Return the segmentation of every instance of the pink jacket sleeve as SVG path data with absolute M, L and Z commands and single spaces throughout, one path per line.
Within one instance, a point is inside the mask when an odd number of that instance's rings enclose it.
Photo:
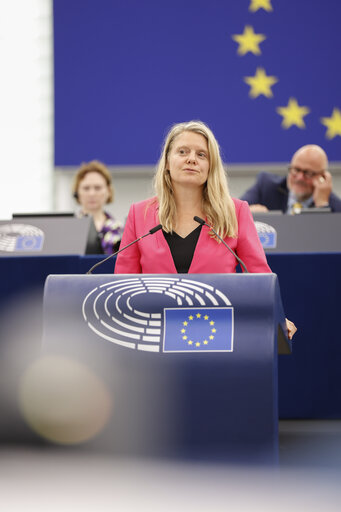
M 244 262 L 249 272 L 254 273 L 270 273 L 272 272 L 267 262 L 265 253 L 260 241 L 249 206 L 246 201 L 240 201 L 239 212 L 237 209 L 238 221 L 238 240 L 236 250 L 237 254 Z

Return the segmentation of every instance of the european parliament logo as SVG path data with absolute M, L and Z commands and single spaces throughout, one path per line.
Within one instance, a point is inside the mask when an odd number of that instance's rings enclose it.
M 13 222 L 9 224 L 4 224 L 0 226 L 0 251 L 9 252 L 38 252 L 43 249 L 44 239 L 44 232 L 39 228 L 35 226 L 27 224 L 22 224 Z
M 37 235 L 39 236 L 21 236 L 17 237 L 16 242 L 15 251 L 20 251 L 24 252 L 33 251 L 39 251 L 41 250 L 43 245 L 44 238 L 45 237 Z
M 170 276 L 142 275 L 131 277 L 116 277 L 88 291 L 82 305 L 82 316 L 88 327 L 96 336 L 125 348 L 157 353 L 192 352 L 233 352 L 234 310 L 231 302 L 224 292 L 217 287 L 220 283 L 220 278 L 202 275 L 199 279 L 176 275 Z
M 276 248 L 277 244 L 277 233 L 274 227 L 268 224 L 259 221 L 255 221 L 255 224 L 258 235 L 261 243 L 264 249 L 275 248 Z
M 233 307 L 221 307 L 219 308 L 164 308 L 164 352 L 200 352 L 204 351 L 215 352 L 233 352 Z

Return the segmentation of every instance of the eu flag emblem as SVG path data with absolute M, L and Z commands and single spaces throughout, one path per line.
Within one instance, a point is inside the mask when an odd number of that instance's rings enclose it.
M 216 307 L 206 308 L 164 308 L 164 344 L 163 351 L 166 352 L 229 352 L 233 351 L 233 307 Z
M 277 233 L 274 227 L 268 224 L 258 221 L 253 222 L 255 223 L 256 228 L 260 241 L 264 249 L 269 248 L 276 248 L 277 244 Z
M 274 233 L 260 233 L 259 236 L 263 248 L 275 248 L 276 246 L 276 234 Z
M 15 251 L 20 251 L 24 252 L 29 251 L 41 251 L 43 245 L 44 237 L 40 235 L 25 235 L 23 236 L 18 236 L 16 240 Z

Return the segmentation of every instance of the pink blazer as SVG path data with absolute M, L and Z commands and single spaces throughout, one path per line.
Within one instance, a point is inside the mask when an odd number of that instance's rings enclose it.
M 115 267 L 115 273 L 120 274 L 140 273 L 151 274 L 156 273 L 160 274 L 177 273 L 169 247 L 161 229 L 159 231 L 139 241 L 118 255 Z M 244 262 L 249 272 L 256 273 L 272 273 L 267 263 L 265 254 L 259 239 L 249 207 L 247 202 L 237 199 L 233 199 L 235 204 L 238 223 L 238 235 L 236 239 L 227 237 L 223 240 L 231 247 Z M 234 273 L 238 262 L 226 247 L 209 236 L 209 227 L 203 226 L 197 243 L 188 273 Z M 156 201 L 150 199 L 132 205 L 128 215 L 120 247 L 122 248 L 146 233 L 152 228 L 159 224 L 159 220 L 157 210 L 158 206 Z

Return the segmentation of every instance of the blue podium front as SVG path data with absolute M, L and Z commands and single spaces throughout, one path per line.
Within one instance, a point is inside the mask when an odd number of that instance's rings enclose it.
M 277 351 L 290 353 L 290 344 L 285 336 L 285 319 L 276 274 L 254 274 L 156 275 L 50 275 L 46 281 L 44 296 L 44 352 L 61 354 L 84 363 L 104 381 L 113 399 L 113 414 L 104 434 L 106 448 L 118 454 L 170 456 L 243 462 L 272 463 L 278 459 L 278 404 Z

